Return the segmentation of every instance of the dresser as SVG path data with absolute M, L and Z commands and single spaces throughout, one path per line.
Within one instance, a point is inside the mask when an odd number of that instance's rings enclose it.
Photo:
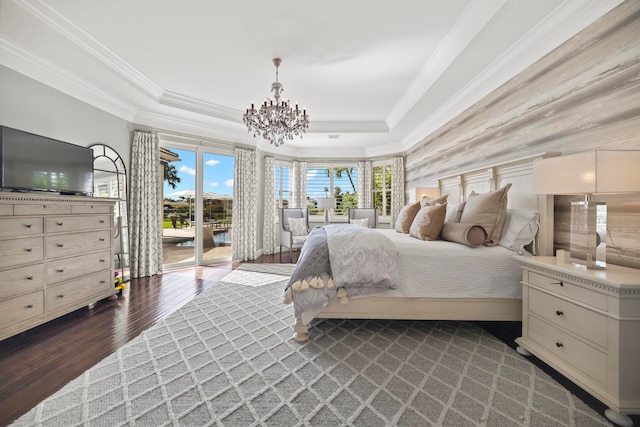
M 604 413 L 611 421 L 624 426 L 632 425 L 631 418 L 626 415 L 640 413 L 640 270 L 608 264 L 606 270 L 588 270 L 583 266 L 564 262 L 557 257 L 533 257 L 522 259 L 523 277 L 523 306 L 522 337 L 517 339 L 519 353 L 526 355 L 533 354 L 598 399 L 610 408 Z
M 0 192 L 0 339 L 4 339 L 114 294 L 113 255 L 113 210 L 116 200 L 77 196 L 61 196 L 42 193 L 20 193 Z

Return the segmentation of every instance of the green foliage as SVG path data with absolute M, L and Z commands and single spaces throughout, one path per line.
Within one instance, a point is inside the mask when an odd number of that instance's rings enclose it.
M 176 166 L 167 164 L 164 169 L 164 180 L 168 182 L 168 184 L 171 188 L 176 189 L 178 183 L 181 182 L 181 178 L 178 176 L 178 172 Z

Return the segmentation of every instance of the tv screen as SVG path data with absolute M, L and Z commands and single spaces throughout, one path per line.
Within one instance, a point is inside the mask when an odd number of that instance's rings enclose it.
M 60 194 L 93 195 L 93 151 L 89 148 L 80 146 L 2 126 L 0 137 L 0 174 L 1 186 L 7 189 L 18 190 L 59 192 Z

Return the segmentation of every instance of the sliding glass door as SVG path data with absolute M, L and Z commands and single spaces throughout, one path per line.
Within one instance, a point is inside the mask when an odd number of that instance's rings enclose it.
M 234 157 L 205 151 L 202 147 L 194 149 L 179 147 L 163 146 L 163 196 L 163 258 L 165 267 L 169 268 L 187 265 L 200 265 L 231 260 L 231 252 Z

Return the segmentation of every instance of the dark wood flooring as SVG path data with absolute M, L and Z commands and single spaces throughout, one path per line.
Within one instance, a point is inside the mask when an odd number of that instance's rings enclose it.
M 40 402 L 158 321 L 176 310 L 215 283 L 223 276 L 240 264 L 226 263 L 215 265 L 171 270 L 153 277 L 133 280 L 121 298 L 100 301 L 91 308 L 84 308 L 0 342 L 0 426 L 5 426 L 27 412 Z M 520 332 L 520 322 L 479 322 L 481 326 L 511 346 Z M 599 412 L 603 414 L 604 406 L 533 357 L 533 361 Z M 259 258 L 255 263 L 279 263 L 281 257 L 277 254 Z M 282 263 L 290 263 L 289 252 L 282 255 Z M 634 424 L 640 423 L 640 417 L 634 416 Z

